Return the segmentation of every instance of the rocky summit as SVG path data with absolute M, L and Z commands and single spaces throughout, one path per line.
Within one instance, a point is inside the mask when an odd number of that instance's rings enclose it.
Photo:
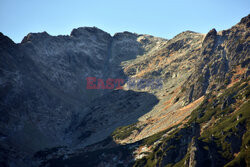
M 250 89 L 249 84 L 250 64 L 250 15 L 243 17 L 239 23 L 227 30 L 219 31 L 212 29 L 206 35 L 191 31 L 185 31 L 177 35 L 172 39 L 166 39 L 148 35 L 125 32 L 112 35 L 95 27 L 85 27 L 73 29 L 70 35 L 51 36 L 47 32 L 31 33 L 24 37 L 21 43 L 16 43 L 0 32 L 0 167 L 31 167 L 35 166 L 82 167 L 101 167 L 132 166 L 139 167 L 146 166 L 150 167 L 157 166 L 192 167 L 209 166 L 213 167 L 222 166 L 250 166 L 250 103 L 249 99 Z M 98 89 L 88 89 L 87 77 L 97 78 L 90 84 L 98 84 L 104 80 L 122 79 L 121 86 L 108 89 L 99 85 Z

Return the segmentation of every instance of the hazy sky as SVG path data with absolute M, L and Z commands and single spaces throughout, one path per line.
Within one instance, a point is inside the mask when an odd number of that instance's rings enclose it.
M 16 42 L 20 42 L 24 36 L 31 32 L 39 32 L 46 31 L 52 35 L 65 35 L 69 34 L 73 28 L 88 26 L 95 26 L 112 34 L 119 32 L 126 31 L 135 32 L 141 34 L 150 34 L 156 36 L 167 38 L 171 38 L 181 32 L 187 30 L 198 31 L 196 32 L 207 33 L 210 29 L 215 28 L 219 30 L 227 29 L 240 21 L 240 19 L 250 13 L 250 0 L 163 0 L 88 0 L 4 0 L 0 0 L 0 31 L 11 38 Z

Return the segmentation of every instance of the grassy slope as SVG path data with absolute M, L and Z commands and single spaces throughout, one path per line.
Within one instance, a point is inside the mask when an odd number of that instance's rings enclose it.
M 219 97 L 209 94 L 202 104 L 194 111 L 190 117 L 188 124 L 183 128 L 175 131 L 170 135 L 162 139 L 162 135 L 165 134 L 165 131 L 152 136 L 144 140 L 144 144 L 150 145 L 161 138 L 162 142 L 154 148 L 153 152 L 148 156 L 136 161 L 135 166 L 151 166 L 162 165 L 163 159 L 172 154 L 178 149 L 180 149 L 177 144 L 180 144 L 184 133 L 188 136 L 195 137 L 202 143 L 203 149 L 208 154 L 214 154 L 213 147 L 216 147 L 216 154 L 225 161 L 217 162 L 227 166 L 250 166 L 250 104 L 249 100 L 250 88 L 246 80 L 238 83 L 229 89 L 225 89 Z M 213 122 L 208 127 L 204 129 L 200 136 L 192 136 L 193 134 L 188 133 L 191 126 L 195 123 L 201 126 L 209 122 Z M 178 162 L 167 162 L 167 166 L 184 166 L 185 161 L 189 158 L 189 148 Z M 221 107 L 228 96 L 231 100 L 231 104 L 222 109 Z M 240 145 L 233 146 L 236 142 L 240 143 Z M 183 146 L 190 148 L 190 140 L 188 146 Z

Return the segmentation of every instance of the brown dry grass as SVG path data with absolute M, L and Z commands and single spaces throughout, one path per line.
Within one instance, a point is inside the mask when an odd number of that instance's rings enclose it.
M 197 108 L 204 99 L 204 96 L 200 97 L 200 98 L 186 106 L 183 107 L 173 112 L 166 113 L 166 114 L 160 117 L 155 118 L 150 120 L 152 124 L 154 121 L 153 126 L 154 124 L 153 128 L 151 123 L 143 129 L 140 134 L 139 134 L 133 139 L 136 141 L 141 139 L 145 137 L 146 134 L 151 134 L 151 135 L 156 133 L 167 129 L 181 123 L 185 123 L 183 121 L 185 120 L 186 123 L 187 119 L 187 115 L 188 117 L 194 109 Z
M 240 81 L 240 78 L 238 76 L 245 74 L 247 70 L 247 68 L 241 68 L 239 64 L 237 67 L 236 65 L 236 67 L 233 71 L 234 73 L 231 79 L 231 83 L 226 87 L 228 88 L 232 87 L 234 84 Z

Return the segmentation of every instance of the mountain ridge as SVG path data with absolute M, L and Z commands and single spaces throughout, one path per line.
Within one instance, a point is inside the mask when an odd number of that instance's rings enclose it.
M 249 67 L 249 30 L 250 14 L 230 29 L 218 32 L 214 28 L 206 34 L 202 34 L 190 31 L 185 31 L 168 40 L 150 35 L 142 35 L 128 32 L 118 33 L 111 35 L 95 27 L 84 27 L 73 29 L 70 35 L 52 36 L 45 32 L 39 33 L 31 33 L 24 37 L 21 43 L 16 44 L 9 38 L 0 33 L 0 75 L 1 81 L 0 88 L 1 102 L 0 109 L 2 117 L 0 124 L 1 145 L 0 162 L 7 166 L 11 163 L 21 166 L 36 166 L 46 164 L 51 166 L 62 165 L 69 165 L 73 162 L 81 167 L 81 161 L 78 157 L 88 166 L 120 165 L 122 161 L 125 166 L 161 166 L 168 165 L 172 166 L 180 164 L 188 166 L 201 166 L 207 161 L 212 164 L 224 165 L 233 160 L 232 155 L 239 151 L 239 138 L 246 141 L 246 130 L 249 126 L 241 123 L 235 131 L 235 137 L 227 136 L 228 142 L 237 141 L 231 152 L 223 144 L 223 149 L 228 155 L 222 155 L 215 149 L 213 141 L 219 142 L 225 137 L 218 135 L 219 139 L 213 139 L 211 144 L 206 144 L 208 137 L 203 140 L 197 138 L 205 136 L 200 131 L 210 132 L 209 127 L 218 127 L 214 122 L 222 113 L 230 115 L 233 110 L 242 112 L 242 122 L 250 120 L 242 108 L 248 101 Z M 121 90 L 86 90 L 86 77 L 109 78 L 123 78 L 126 82 Z M 163 86 L 159 89 L 153 89 L 142 86 L 150 79 L 161 79 Z M 197 154 L 197 149 L 203 155 L 212 155 L 211 159 L 207 160 Z M 129 87 L 128 80 L 136 79 L 135 87 Z M 224 92 L 231 91 L 234 87 L 236 91 L 228 95 Z M 209 147 L 207 152 L 200 146 Z M 173 158 L 164 157 L 164 152 Z M 243 155 L 247 149 L 241 148 Z M 177 135 L 186 136 L 187 140 L 181 137 Z M 239 162 L 248 163 L 247 159 Z M 201 122 L 192 122 L 194 119 Z M 101 162 L 96 162 L 95 157 Z M 223 133 L 228 134 L 227 129 Z M 178 143 L 184 147 L 178 147 Z M 224 159 L 221 163 L 218 159 Z M 116 155 L 112 154 L 114 150 Z

